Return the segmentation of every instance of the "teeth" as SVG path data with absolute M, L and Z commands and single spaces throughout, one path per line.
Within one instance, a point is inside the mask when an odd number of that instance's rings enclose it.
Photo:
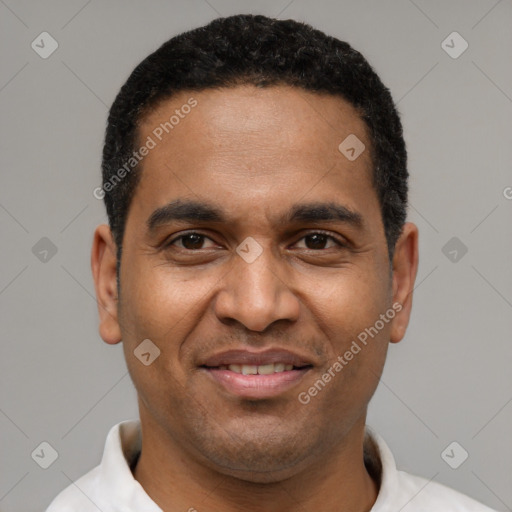
M 256 375 L 258 372 L 258 367 L 255 365 L 242 365 L 241 370 L 242 370 L 242 374 L 247 375 Z
M 293 369 L 293 365 L 289 364 L 279 363 L 270 363 L 272 364 L 258 365 L 260 366 L 252 365 L 245 365 L 231 364 L 226 367 L 222 367 L 222 369 L 228 369 L 233 372 L 245 375 L 267 375 L 275 373 L 279 373 L 285 371 L 290 371 Z
M 273 374 L 274 372 L 274 364 L 265 364 L 267 365 L 262 365 L 258 366 L 258 374 L 263 375 Z

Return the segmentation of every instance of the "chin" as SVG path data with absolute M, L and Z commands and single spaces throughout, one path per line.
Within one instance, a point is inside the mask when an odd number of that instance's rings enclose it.
M 296 454 L 292 460 L 282 460 L 277 463 L 274 459 L 272 464 L 255 463 L 244 459 L 234 459 L 220 458 L 210 459 L 210 463 L 217 472 L 249 483 L 258 484 L 262 484 L 279 483 L 301 472 L 306 465 L 304 459 L 298 459 Z
M 299 434 L 294 432 L 278 432 L 274 431 L 263 432 L 260 436 L 243 434 L 230 436 L 224 431 L 224 435 L 204 437 L 204 431 L 200 439 L 196 439 L 195 446 L 199 449 L 202 458 L 206 458 L 210 468 L 220 473 L 251 483 L 275 483 L 288 478 L 302 471 L 313 453 L 320 451 L 312 442 L 312 436 L 303 437 Z M 233 439 L 240 440 L 233 443 Z

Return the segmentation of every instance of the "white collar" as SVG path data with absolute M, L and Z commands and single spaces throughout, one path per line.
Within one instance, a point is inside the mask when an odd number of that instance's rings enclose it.
M 105 444 L 105 448 L 98 474 L 99 496 L 109 496 L 110 505 L 115 503 L 120 510 L 143 510 L 147 512 L 162 512 L 160 508 L 152 501 L 138 481 L 134 477 L 131 471 L 131 466 L 140 453 L 141 447 L 141 429 L 139 420 L 126 420 L 112 427 L 108 434 Z M 373 471 L 380 480 L 380 492 L 371 512 L 380 512 L 382 506 L 391 499 L 391 495 L 397 484 L 397 474 L 395 460 L 390 450 L 382 438 L 368 426 L 366 426 L 365 437 L 365 459 L 372 464 Z
M 116 505 L 116 510 L 144 510 L 144 512 L 163 512 L 151 499 L 140 484 L 134 477 L 131 471 L 130 466 L 141 450 L 141 432 L 139 420 L 128 420 L 120 423 L 111 428 L 106 439 L 104 452 L 98 473 L 99 496 L 108 498 L 108 506 Z
M 130 467 L 141 450 L 141 429 L 139 420 L 127 420 L 116 425 L 109 431 L 101 464 L 79 479 L 59 494 L 46 512 L 93 511 L 102 510 L 114 512 L 142 511 L 147 512 L 162 512 L 134 477 Z M 436 482 L 397 470 L 394 457 L 384 440 L 367 425 L 365 431 L 365 463 L 372 476 L 381 481 L 378 496 L 370 512 L 395 512 L 399 510 L 406 512 L 423 512 L 427 510 L 443 510 L 443 512 L 493 512 L 491 509 L 465 495 Z

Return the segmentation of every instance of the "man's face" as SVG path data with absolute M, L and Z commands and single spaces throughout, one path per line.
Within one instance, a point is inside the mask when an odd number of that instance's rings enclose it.
M 118 318 L 127 364 L 139 395 L 141 418 L 198 461 L 229 474 L 262 482 L 317 461 L 346 438 L 354 427 L 364 425 L 367 404 L 379 381 L 394 323 L 391 319 L 373 337 L 367 336 L 367 345 L 357 342 L 359 336 L 393 306 L 394 291 L 379 201 L 371 182 L 370 140 L 365 125 L 355 110 L 337 96 L 319 95 L 284 86 L 259 89 L 252 86 L 184 93 L 163 102 L 140 122 L 139 144 L 145 143 L 149 135 L 157 144 L 142 161 L 142 176 L 132 200 L 124 236 L 120 281 L 121 284 Z M 198 102 L 159 142 L 153 131 L 193 97 Z M 177 219 L 168 213 L 184 212 L 186 202 L 200 203 L 220 215 Z M 351 161 L 337 148 L 352 133 L 367 147 L 359 157 Z M 159 348 L 161 354 L 147 367 L 133 353 L 146 338 Z M 322 376 L 330 372 L 331 377 L 317 392 L 307 392 Z M 180 200 L 181 210 L 163 208 Z M 340 356 L 346 362 L 341 370 L 334 364 Z M 344 354 L 352 347 L 353 357 L 348 362 Z M 255 362 L 261 375 L 242 375 L 254 372 Z

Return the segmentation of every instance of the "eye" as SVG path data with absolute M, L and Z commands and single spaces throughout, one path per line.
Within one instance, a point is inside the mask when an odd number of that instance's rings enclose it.
M 306 249 L 315 250 L 321 250 L 328 249 L 334 247 L 345 247 L 345 244 L 338 240 L 334 237 L 325 233 L 319 232 L 316 232 L 308 234 L 300 239 L 305 241 Z M 333 245 L 329 247 L 324 246 L 330 241 Z
M 210 238 L 203 234 L 196 232 L 189 232 L 173 239 L 165 244 L 165 248 L 176 247 L 179 249 L 190 251 L 197 251 L 203 249 L 213 248 L 215 244 Z M 322 232 L 313 232 L 302 237 L 295 245 L 304 240 L 305 247 L 300 247 L 301 248 L 318 251 L 339 247 L 347 247 L 344 243 L 333 236 Z M 205 247 L 204 245 L 206 241 L 210 241 L 212 245 L 209 247 Z
M 206 239 L 213 243 L 209 238 L 202 234 L 194 232 L 191 232 L 175 238 L 166 244 L 166 248 L 173 246 L 179 241 L 178 248 L 194 251 L 195 250 L 204 249 L 203 245 Z

